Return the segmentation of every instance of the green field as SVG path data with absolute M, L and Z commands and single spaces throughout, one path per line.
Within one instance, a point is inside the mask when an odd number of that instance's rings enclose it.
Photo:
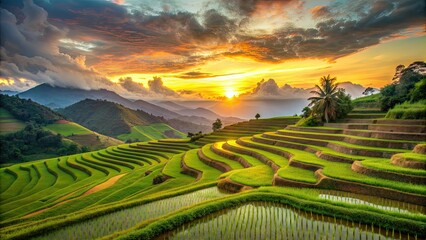
M 73 135 L 80 135 L 91 134 L 94 132 L 76 123 L 72 122 L 67 122 L 69 123 L 60 123 L 50 124 L 46 126 L 45 125 L 45 129 L 49 130 L 66 137 Z
M 353 103 L 355 108 L 380 108 L 380 100 L 381 94 L 379 93 L 375 94 L 374 94 L 367 96 L 362 97 L 352 100 L 352 104 Z
M 166 138 L 182 138 L 186 137 L 186 135 L 179 131 L 173 128 L 166 124 L 162 123 L 156 123 L 154 124 L 147 125 L 141 126 L 135 126 L 131 128 L 131 132 L 127 134 L 123 134 L 118 136 L 117 138 L 121 140 L 125 141 L 129 139 L 133 139 L 131 140 L 137 139 L 140 141 L 145 141 L 161 139 Z
M 386 118 L 393 119 L 425 119 L 426 117 L 426 100 L 425 100 L 414 103 L 410 103 L 406 102 L 401 104 L 396 105 L 393 109 L 389 110 L 387 114 L 386 113 Z
M 419 239 L 426 237 L 426 170 L 420 166 L 426 161 L 426 154 L 419 153 L 425 145 L 413 139 L 421 139 L 426 129 L 423 122 L 399 122 L 405 120 L 387 120 L 381 123 L 361 115 L 376 114 L 374 110 L 363 112 L 357 111 L 345 121 L 334 126 L 305 128 L 292 126 L 299 118 L 279 118 L 254 120 L 236 124 L 192 143 L 187 139 L 171 139 L 151 140 L 158 137 L 167 138 L 163 131 L 174 130 L 163 124 L 135 127 L 126 139 L 144 137 L 150 141 L 112 146 L 98 151 L 13 165 L 0 169 L 0 235 L 5 239 L 230 239 Z M 386 126 L 394 131 L 380 131 L 380 137 L 370 137 L 370 131 L 346 129 L 352 124 L 361 122 L 369 127 Z M 404 132 L 408 126 L 419 126 L 420 132 Z M 61 132 L 70 134 L 72 130 L 60 128 Z M 419 165 L 403 165 L 407 163 Z
M 26 125 L 25 123 L 17 119 L 12 115 L 5 109 L 4 108 L 0 108 L 0 134 L 6 134 L 16 132 L 23 129 Z

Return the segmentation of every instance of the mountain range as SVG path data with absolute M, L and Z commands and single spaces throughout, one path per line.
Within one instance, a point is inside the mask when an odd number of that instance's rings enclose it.
M 210 126 L 200 125 L 175 119 L 168 120 L 163 117 L 158 117 L 140 110 L 134 110 L 117 103 L 101 100 L 86 99 L 62 109 L 58 110 L 61 114 L 74 121 L 88 128 L 103 134 L 123 140 L 127 140 L 131 137 L 138 135 L 148 135 L 143 131 L 155 131 L 155 136 L 147 136 L 145 137 L 139 136 L 138 140 L 150 140 L 160 138 L 175 136 L 180 137 L 184 133 L 201 131 L 206 132 L 210 131 Z M 168 133 L 164 131 L 169 130 Z
M 276 116 L 300 114 L 301 109 L 308 104 L 306 100 L 310 95 L 311 89 L 305 89 L 293 87 L 289 85 L 279 86 L 272 78 L 267 81 L 263 80 L 257 84 L 259 86 L 250 93 L 243 94 L 238 98 L 219 101 L 215 100 L 189 101 L 162 101 L 160 100 L 148 102 L 143 100 L 136 100 L 128 99 L 112 91 L 104 89 L 92 90 L 88 90 L 68 88 L 52 86 L 48 84 L 42 84 L 23 92 L 16 94 L 22 98 L 27 98 L 54 109 L 60 108 L 64 108 L 85 99 L 104 100 L 120 104 L 125 107 L 134 110 L 141 110 L 149 114 L 162 117 L 173 122 L 179 122 L 179 126 L 186 125 L 191 126 L 191 124 L 184 124 L 185 121 L 199 126 L 203 129 L 209 129 L 214 120 L 220 118 L 225 125 L 232 124 L 247 119 L 253 118 L 256 113 L 260 113 L 263 117 L 272 117 Z M 339 85 L 354 98 L 360 97 L 366 88 L 360 85 L 347 82 L 343 82 Z M 190 128 L 185 129 L 194 132 Z
M 104 100 L 120 104 L 125 107 L 135 110 L 140 110 L 153 115 L 163 117 L 169 120 L 173 119 L 193 123 L 199 125 L 205 125 L 201 128 L 205 129 L 210 127 L 214 120 L 220 117 L 225 124 L 230 124 L 241 121 L 243 119 L 228 117 L 223 117 L 207 109 L 201 108 L 197 108 L 193 109 L 175 104 L 174 105 L 170 102 L 158 105 L 142 100 L 131 100 L 123 97 L 112 91 L 103 89 L 95 90 L 88 90 L 57 87 L 51 86 L 47 84 L 42 84 L 18 94 L 19 97 L 24 98 L 31 99 L 36 102 L 54 109 L 64 108 L 85 99 Z

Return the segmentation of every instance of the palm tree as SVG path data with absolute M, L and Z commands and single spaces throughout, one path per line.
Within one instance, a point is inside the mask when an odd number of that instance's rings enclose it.
M 315 86 L 315 90 L 311 91 L 311 93 L 317 95 L 307 99 L 312 102 L 308 105 L 313 107 L 312 109 L 314 114 L 321 114 L 327 123 L 331 120 L 335 120 L 338 101 L 338 85 L 336 82 L 335 84 L 336 78 L 331 78 L 329 74 L 328 76 L 323 76 L 320 80 L 320 86 L 318 85 Z

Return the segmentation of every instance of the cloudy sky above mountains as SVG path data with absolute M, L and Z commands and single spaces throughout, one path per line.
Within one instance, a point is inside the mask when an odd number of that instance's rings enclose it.
M 53 85 L 88 89 L 107 88 L 129 96 L 160 98 L 165 96 L 175 98 L 219 98 L 232 93 L 246 97 L 303 95 L 301 88 L 311 88 L 322 75 L 331 74 L 341 82 L 351 82 L 356 89 L 358 85 L 380 87 L 390 83 L 396 66 L 400 64 L 407 65 L 414 61 L 425 60 L 426 50 L 422 45 L 426 40 L 424 31 L 425 13 L 425 1 L 411 0 L 375 0 L 345 1 L 322 0 L 318 1 L 292 0 L 116 0 L 112 1 L 100 0 L 4 0 L 0 2 L 1 10 L 1 55 L 0 83 L 2 89 L 23 90 L 41 83 L 49 83 Z

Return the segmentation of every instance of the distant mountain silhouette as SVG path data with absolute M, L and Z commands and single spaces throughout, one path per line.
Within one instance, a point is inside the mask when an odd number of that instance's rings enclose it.
M 194 123 L 207 125 L 211 125 L 217 118 L 221 119 L 224 124 L 227 125 L 239 122 L 244 120 L 244 119 L 233 117 L 228 117 L 222 116 L 210 110 L 203 107 L 192 108 L 188 107 L 169 101 L 164 101 L 162 102 L 156 102 L 156 104 L 166 108 L 179 114 L 184 115 L 184 117 L 179 117 L 180 120 L 186 121 L 190 121 Z M 185 116 L 189 116 L 189 119 Z
M 190 109 L 190 108 L 184 106 L 171 101 L 158 101 L 160 102 L 155 102 L 156 105 L 163 107 L 172 111 L 178 111 Z
M 223 117 L 211 111 L 204 108 L 191 109 L 169 101 L 157 103 L 161 106 L 142 100 L 137 100 L 133 101 L 123 97 L 116 93 L 105 89 L 93 90 L 73 89 L 71 88 L 55 87 L 48 84 L 41 84 L 17 95 L 22 98 L 30 99 L 36 102 L 54 109 L 64 108 L 83 100 L 87 99 L 100 100 L 104 100 L 122 105 L 133 110 L 141 110 L 149 114 L 166 118 L 167 120 L 176 119 L 183 121 L 193 123 L 197 125 L 204 125 L 202 128 L 206 130 L 206 126 L 210 127 L 213 121 L 217 118 L 221 118 L 226 125 L 240 121 L 241 119 L 229 117 Z M 169 109 L 179 109 L 177 112 Z
M 232 115 L 240 118 L 249 119 L 253 119 L 258 112 L 261 116 L 261 118 L 267 118 L 279 116 L 292 116 L 295 114 L 300 114 L 302 110 L 308 103 L 307 99 L 301 98 L 303 99 L 273 99 L 237 100 L 226 102 L 228 101 L 219 102 L 210 108 L 223 115 Z
M 8 95 L 11 96 L 15 95 L 19 93 L 18 91 L 4 90 L 0 90 L 0 94 Z
M 123 97 L 112 91 L 103 89 L 95 90 L 89 90 L 55 87 L 51 86 L 48 84 L 42 84 L 18 94 L 21 98 L 27 98 L 46 106 L 54 108 L 64 108 L 85 99 L 104 100 L 120 104 L 131 109 L 138 110 L 138 109 L 156 116 L 162 116 L 166 118 L 176 118 L 181 116 L 174 112 L 147 102 L 142 100 L 132 101 Z

